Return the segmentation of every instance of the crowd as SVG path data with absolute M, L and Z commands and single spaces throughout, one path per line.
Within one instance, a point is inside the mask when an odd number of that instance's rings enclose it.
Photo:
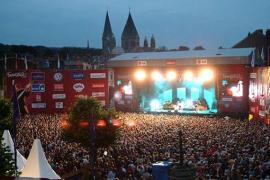
M 158 161 L 168 160 L 174 162 L 179 161 L 179 140 L 178 135 L 181 130 L 183 135 L 184 155 L 184 164 L 196 167 L 196 175 L 198 179 L 270 179 L 270 129 L 264 124 L 257 121 L 252 121 L 214 117 L 171 115 L 159 114 L 127 113 L 120 113 L 120 118 L 123 122 L 124 126 L 121 137 L 115 144 L 105 148 L 101 148 L 97 150 L 96 174 L 97 179 L 151 179 L 152 164 Z M 36 115 L 26 115 L 19 124 L 18 139 L 19 151 L 27 157 L 34 138 L 40 138 L 47 158 L 49 162 L 58 174 L 62 175 L 68 172 L 75 171 L 89 163 L 89 156 L 88 151 L 79 144 L 65 142 L 61 137 L 61 133 L 60 120 L 63 115 L 59 114 L 51 115 L 40 114 Z

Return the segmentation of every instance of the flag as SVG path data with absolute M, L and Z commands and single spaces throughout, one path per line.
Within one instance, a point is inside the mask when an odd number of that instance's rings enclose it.
M 58 60 L 57 61 L 57 69 L 60 69 L 60 59 L 58 54 L 57 56 Z
M 18 67 L 17 59 L 17 55 L 16 53 L 16 57 L 15 62 L 16 60 L 15 64 L 15 68 L 17 71 Z
M 13 127 L 16 127 L 16 123 L 18 119 L 19 121 L 20 117 L 20 112 L 19 105 L 17 97 L 17 94 L 14 81 L 13 79 L 12 84 L 13 92 L 12 99 L 13 107 L 12 105 L 13 109 L 13 117 L 12 115 L 13 119 L 12 118 L 13 122 Z
M 5 53 L 4 62 L 4 69 L 7 70 L 7 57 Z
M 264 58 L 265 60 L 264 55 L 264 48 L 262 48 L 261 53 L 261 58 L 264 63 Z
M 251 67 L 254 67 L 255 65 L 255 50 L 253 50 L 252 55 L 251 63 Z
M 25 66 L 25 70 L 28 70 L 28 66 L 26 56 L 25 56 L 24 60 Z

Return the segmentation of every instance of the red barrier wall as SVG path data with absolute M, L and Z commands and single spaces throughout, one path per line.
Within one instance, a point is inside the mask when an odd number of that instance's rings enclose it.
M 12 80 L 14 80 L 17 87 L 21 90 L 17 94 L 18 97 L 22 91 L 30 82 L 31 84 L 29 95 L 23 98 L 26 105 L 30 113 L 39 113 L 44 112 L 49 113 L 62 112 L 66 112 L 71 105 L 75 101 L 76 97 L 85 96 L 93 96 L 100 100 L 104 106 L 108 106 L 108 75 L 107 70 L 73 70 L 51 71 L 32 70 L 30 71 L 25 71 L 7 72 L 5 84 L 6 88 L 5 95 L 7 97 L 12 97 Z

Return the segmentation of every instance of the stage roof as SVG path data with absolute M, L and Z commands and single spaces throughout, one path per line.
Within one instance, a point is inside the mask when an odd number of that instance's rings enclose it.
M 121 55 L 117 56 L 113 58 L 108 61 L 108 67 L 131 67 L 138 66 L 161 67 L 165 67 L 169 65 L 184 66 L 188 65 L 190 66 L 195 65 L 193 66 L 200 65 L 212 65 L 235 64 L 250 65 L 252 51 L 255 49 L 251 48 L 234 48 L 232 49 L 226 49 L 204 50 L 177 51 L 157 52 L 147 52 L 129 53 L 125 53 Z

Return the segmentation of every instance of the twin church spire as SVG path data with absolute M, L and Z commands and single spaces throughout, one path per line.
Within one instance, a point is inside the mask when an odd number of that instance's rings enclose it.
M 128 18 L 121 36 L 121 46 L 125 52 L 135 52 L 139 50 L 140 48 L 140 38 L 134 22 L 132 18 L 130 11 L 128 17 Z M 108 13 L 107 11 L 106 16 L 105 23 L 103 32 L 102 41 L 102 47 L 105 52 L 110 53 L 112 50 L 116 45 L 115 37 L 112 31 L 112 30 Z M 155 41 L 153 36 L 152 35 L 151 42 L 151 48 L 152 46 L 152 45 L 153 40 L 155 45 Z

